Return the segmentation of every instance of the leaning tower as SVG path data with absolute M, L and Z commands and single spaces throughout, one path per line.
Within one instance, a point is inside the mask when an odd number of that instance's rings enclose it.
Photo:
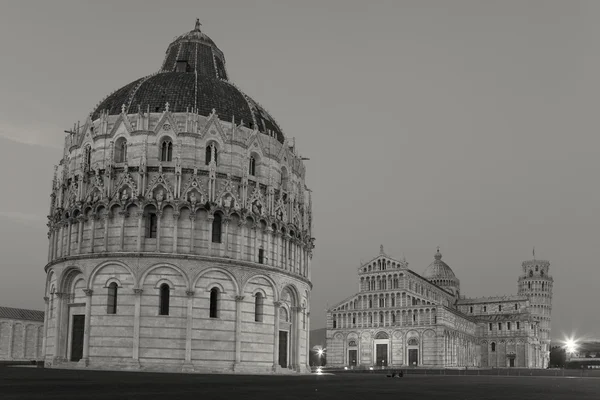
M 549 273 L 550 262 L 543 260 L 536 260 L 534 256 L 533 260 L 524 261 L 522 264 L 523 274 L 519 277 L 518 284 L 518 294 L 529 297 L 531 312 L 535 320 L 539 322 L 539 330 L 541 349 L 541 368 L 547 368 L 549 361 L 550 339 L 552 299 L 553 279 Z

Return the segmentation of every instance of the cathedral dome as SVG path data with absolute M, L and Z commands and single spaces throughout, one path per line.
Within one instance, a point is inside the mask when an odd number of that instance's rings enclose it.
M 118 115 L 124 110 L 126 114 L 137 112 L 161 112 L 165 110 L 167 102 L 170 112 L 195 112 L 208 117 L 215 108 L 221 120 L 230 121 L 234 119 L 236 123 L 276 137 L 279 142 L 283 144 L 284 136 L 281 129 L 272 116 L 256 102 L 228 81 L 224 55 L 212 40 L 200 30 L 200 24 L 197 19 L 195 29 L 176 38 L 169 46 L 159 72 L 136 80 L 115 91 L 99 103 L 92 113 L 92 120 L 96 119 L 103 113 Z
M 443 261 L 441 260 L 442 256 L 438 248 L 434 257 L 435 259 L 426 269 L 422 277 L 429 279 L 456 279 L 455 275 L 451 268 Z

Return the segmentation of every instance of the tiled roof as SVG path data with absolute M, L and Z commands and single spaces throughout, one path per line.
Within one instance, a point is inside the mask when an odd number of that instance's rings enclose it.
M 22 309 L 5 307 L 0 307 L 0 318 L 24 320 L 43 322 L 44 320 L 44 311 Z
M 477 315 L 472 317 L 479 322 L 495 322 L 512 321 L 516 321 L 531 320 L 532 318 L 531 314 L 527 312 L 522 313 L 504 314 Z
M 503 302 L 520 301 L 525 301 L 529 299 L 525 296 L 517 295 L 508 295 L 504 296 L 489 297 L 469 298 L 462 298 L 457 301 L 457 305 L 473 304 L 482 303 Z

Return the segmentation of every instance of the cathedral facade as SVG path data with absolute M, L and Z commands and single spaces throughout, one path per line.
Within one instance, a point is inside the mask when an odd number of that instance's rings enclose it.
M 491 368 L 517 367 L 524 368 L 547 368 L 549 360 L 551 303 L 552 298 L 553 280 L 549 273 L 550 262 L 536 259 L 523 262 L 521 275 L 518 279 L 518 294 L 498 297 L 467 298 L 460 293 L 460 282 L 450 267 L 444 262 L 438 248 L 432 262 L 421 275 L 411 270 L 405 260 L 399 261 L 385 255 L 382 246 L 379 255 L 358 268 L 359 292 L 327 310 L 327 365 L 343 367 L 420 367 L 439 368 L 468 367 Z
M 230 82 L 223 53 L 201 29 L 198 22 L 193 30 L 180 36 L 169 45 L 160 70 L 120 88 L 99 103 L 84 122 L 66 133 L 63 159 L 56 168 L 52 184 L 45 291 L 46 304 L 42 351 L 46 367 L 68 367 L 181 371 L 308 372 L 308 342 L 313 241 L 310 191 L 305 186 L 305 166 L 296 148 L 265 109 Z

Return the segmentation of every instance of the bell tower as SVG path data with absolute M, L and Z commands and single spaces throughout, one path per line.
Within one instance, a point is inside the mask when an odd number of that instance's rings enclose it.
M 547 368 L 549 362 L 551 319 L 553 284 L 553 279 L 549 273 L 550 262 L 545 260 L 536 260 L 534 251 L 534 259 L 522 262 L 522 274 L 518 280 L 518 294 L 528 297 L 530 305 L 531 314 L 539 324 L 539 335 L 541 347 L 541 351 L 540 355 L 541 363 L 540 367 Z

